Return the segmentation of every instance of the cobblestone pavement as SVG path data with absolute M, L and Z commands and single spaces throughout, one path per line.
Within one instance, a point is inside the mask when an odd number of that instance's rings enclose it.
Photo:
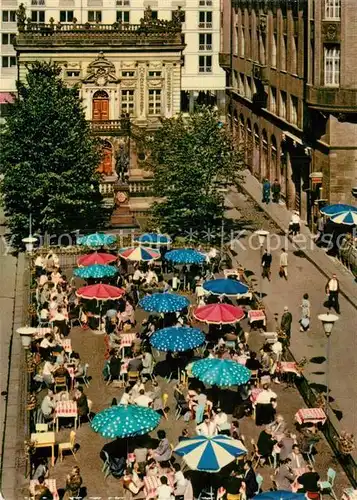
M 79 449 L 76 455 L 88 494 L 88 498 L 96 498 L 107 499 L 111 497 L 122 497 L 123 493 L 121 481 L 110 477 L 105 480 L 101 471 L 102 463 L 99 454 L 102 447 L 108 440 L 93 432 L 90 428 L 88 423 L 84 423 L 78 430 L 76 438 L 79 445 Z M 97 335 L 90 331 L 84 331 L 79 328 L 74 328 L 70 335 L 74 350 L 80 352 L 82 360 L 90 364 L 89 373 L 91 377 L 90 387 L 85 391 L 88 396 L 93 402 L 93 411 L 98 412 L 111 404 L 112 398 L 120 398 L 123 390 L 104 383 L 102 376 L 105 349 L 103 335 Z M 159 428 L 166 429 L 171 444 L 176 444 L 183 428 L 188 427 L 190 431 L 194 433 L 194 423 L 185 424 L 182 419 L 175 421 L 174 416 L 173 382 L 167 384 L 162 378 L 158 379 L 163 388 L 163 392 L 167 392 L 169 396 L 168 404 L 170 408 L 168 421 L 162 418 Z M 275 385 L 274 389 L 278 394 L 279 412 L 283 413 L 293 430 L 293 416 L 299 408 L 304 407 L 303 402 L 296 390 Z M 342 489 L 348 486 L 348 481 L 340 467 L 332 462 L 331 452 L 323 438 L 317 445 L 318 452 L 316 465 L 323 478 L 326 474 L 327 468 L 332 463 L 337 472 L 336 489 L 340 498 Z M 58 488 L 64 488 L 66 475 L 76 463 L 75 458 L 70 454 L 65 456 L 62 463 L 57 461 L 54 469 L 50 471 L 50 476 L 56 479 Z M 256 427 L 253 421 L 249 416 L 240 421 L 241 429 L 251 452 L 250 438 L 257 439 L 261 429 Z M 258 469 L 264 478 L 263 490 L 268 490 L 271 486 L 270 474 L 274 471 L 269 467 Z M 57 436 L 57 442 L 68 441 L 70 429 L 62 429 Z M 253 334 L 251 340 L 252 348 L 258 348 L 264 340 L 257 334 Z M 221 404 L 224 410 L 226 402 L 232 400 L 232 394 L 228 394 L 225 400 L 222 399 Z M 25 490 L 20 490 L 18 498 L 24 498 L 26 494 Z M 143 318 L 143 313 L 139 310 L 137 314 L 138 322 Z M 241 326 L 246 329 L 248 324 L 244 321 Z M 150 434 L 156 438 L 156 430 Z
M 245 194 L 230 192 L 226 203 L 230 208 L 226 215 L 233 218 L 247 231 L 237 240 L 230 244 L 237 255 L 236 260 L 247 269 L 256 290 L 259 290 L 260 256 L 256 239 L 251 238 L 252 232 L 262 228 L 271 232 L 271 243 L 276 250 L 272 250 L 273 259 L 271 283 L 264 279 L 262 292 L 268 315 L 268 329 L 274 329 L 275 325 L 274 317 L 275 313 L 282 314 L 284 306 L 288 306 L 293 316 L 293 323 L 291 349 L 297 360 L 305 356 L 310 360 L 304 372 L 313 387 L 322 391 L 326 389 L 326 339 L 317 315 L 327 311 L 323 304 L 326 299 L 325 291 L 326 279 L 312 263 L 306 259 L 301 251 L 296 251 L 288 240 L 261 209 L 249 198 Z M 340 295 L 341 316 L 334 327 L 331 339 L 330 374 L 330 399 L 335 414 L 339 421 L 339 428 L 357 434 L 357 359 L 356 355 L 357 341 L 356 330 L 357 318 L 356 309 Z M 309 294 L 312 314 L 310 331 L 306 333 L 299 332 L 300 304 L 304 292 Z M 289 250 L 289 278 L 286 282 L 278 276 L 280 249 L 283 245 Z M 250 237 L 255 246 L 253 250 L 249 246 Z

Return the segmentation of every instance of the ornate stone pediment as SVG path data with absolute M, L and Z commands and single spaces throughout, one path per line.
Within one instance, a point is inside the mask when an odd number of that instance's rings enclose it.
M 102 87 L 110 83 L 118 83 L 119 81 L 116 76 L 115 71 L 115 65 L 105 58 L 103 52 L 100 52 L 97 58 L 92 62 L 88 65 L 86 77 L 83 80 L 84 83 L 94 83 L 98 86 Z
M 136 80 L 122 80 L 121 83 L 121 87 L 124 88 L 136 88 Z

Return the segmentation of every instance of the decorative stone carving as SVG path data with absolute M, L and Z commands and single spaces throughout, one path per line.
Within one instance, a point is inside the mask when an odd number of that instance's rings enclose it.
M 97 58 L 91 63 L 89 65 L 87 69 L 87 75 L 85 79 L 83 79 L 83 83 L 94 83 L 98 86 L 102 87 L 110 83 L 118 83 L 119 81 L 116 76 L 115 72 L 115 68 L 114 64 L 107 60 L 102 52 L 100 52 Z
M 267 19 L 266 15 L 260 15 L 259 20 L 259 30 L 263 33 L 267 32 L 266 31 L 267 25 Z
M 167 111 L 170 115 L 171 114 L 172 110 L 172 71 L 173 71 L 171 66 L 168 66 L 166 72 L 167 77 L 166 82 L 166 99 Z
M 338 37 L 338 28 L 336 24 L 335 23 L 333 24 L 331 23 L 326 26 L 324 31 L 325 33 L 325 39 L 332 42 L 333 41 L 337 41 Z
M 136 88 L 136 80 L 130 79 L 132 80 L 122 80 L 121 83 L 121 87 L 124 88 Z
M 146 67 L 142 66 L 139 69 L 139 94 L 140 102 L 139 106 L 140 110 L 140 115 L 144 115 L 145 101 L 145 68 Z
M 151 88 L 151 87 L 155 87 L 155 88 L 163 86 L 162 85 L 162 80 L 160 79 L 150 79 L 148 82 L 147 86 Z
M 135 69 L 136 67 L 136 63 L 134 62 L 122 62 L 121 67 L 123 69 Z
M 19 31 L 23 31 L 25 27 L 26 21 L 26 9 L 23 3 L 21 3 L 17 11 L 16 12 L 17 20 L 17 24 Z

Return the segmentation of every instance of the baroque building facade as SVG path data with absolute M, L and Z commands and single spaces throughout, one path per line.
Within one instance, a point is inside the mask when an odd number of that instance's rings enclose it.
M 182 53 L 184 46 L 181 29 L 181 12 L 177 10 L 171 21 L 153 20 L 151 8 L 147 8 L 139 24 L 78 24 L 75 19 L 72 23 L 55 23 L 53 18 L 46 24 L 33 23 L 27 19 L 25 9 L 19 9 L 18 33 L 15 44 L 17 55 L 19 81 L 24 80 L 26 75 L 26 65 L 34 61 L 53 61 L 63 69 L 61 75 L 68 85 L 77 85 L 93 134 L 101 138 L 103 147 L 102 159 L 98 169 L 102 176 L 101 190 L 108 204 L 116 203 L 121 209 L 117 224 L 132 225 L 134 216 L 144 214 L 152 201 L 147 196 L 148 174 L 140 165 L 145 158 L 140 150 L 140 137 L 143 131 L 153 129 L 159 125 L 161 117 L 169 118 L 180 112 L 181 75 Z
M 303 219 L 312 222 L 317 216 L 319 206 L 327 202 L 354 203 L 357 183 L 357 67 L 356 50 L 357 10 L 354 0 L 223 0 L 223 22 L 227 29 L 222 32 L 220 62 L 226 73 L 227 113 L 237 144 L 245 148 L 247 164 L 252 173 L 259 179 L 268 178 L 272 181 L 277 178 L 281 184 L 283 197 L 288 207 L 299 211 Z
M 182 28 L 185 44 L 182 63 L 181 108 L 184 112 L 194 109 L 196 103 L 206 103 L 216 104 L 224 113 L 225 75 L 219 64 L 218 56 L 220 44 L 220 0 L 1 0 L 0 5 L 0 111 L 6 112 L 6 107 L 1 105 L 9 97 L 9 93 L 16 90 L 17 65 L 16 52 L 13 47 L 13 42 L 17 32 L 16 19 L 16 11 L 20 4 L 24 3 L 28 17 L 34 24 L 47 25 L 51 18 L 64 24 L 69 23 L 76 19 L 78 24 L 94 23 L 108 25 L 119 21 L 125 24 L 139 24 L 146 7 L 151 6 L 153 17 L 170 21 L 177 8 L 181 8 L 182 16 Z

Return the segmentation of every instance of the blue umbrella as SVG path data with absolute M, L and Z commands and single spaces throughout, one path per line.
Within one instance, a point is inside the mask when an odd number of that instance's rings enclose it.
M 207 281 L 203 283 L 203 288 L 208 292 L 218 295 L 234 296 L 241 295 L 247 293 L 249 287 L 239 281 L 227 278 L 226 279 L 222 279 L 216 279 Z
M 150 337 L 150 344 L 156 349 L 162 351 L 181 352 L 196 348 L 204 343 L 205 339 L 205 335 L 199 329 L 182 326 L 173 326 L 158 330 Z
M 114 266 L 106 265 L 95 264 L 90 266 L 82 267 L 78 268 L 74 270 L 73 274 L 78 277 L 83 279 L 94 278 L 112 277 L 116 275 L 118 271 Z
M 212 437 L 200 436 L 202 435 L 182 440 L 173 451 L 182 457 L 186 464 L 193 470 L 209 472 L 217 472 L 230 463 L 236 458 L 246 454 L 247 450 L 240 441 L 224 435 L 219 435 Z
M 170 237 L 169 236 L 157 233 L 145 233 L 136 238 L 135 237 L 135 242 L 149 246 L 152 245 L 169 245 L 172 241 Z
M 77 243 L 80 245 L 92 247 L 100 247 L 113 244 L 116 240 L 116 236 L 103 233 L 95 233 L 81 237 L 77 239 Z
M 341 204 L 337 203 L 339 204 L 333 204 L 325 206 L 320 209 L 321 213 L 330 217 L 341 213 L 350 211 L 353 212 L 357 212 L 357 207 L 355 206 L 350 205 L 346 204 Z
M 192 365 L 192 375 L 204 383 L 221 387 L 227 387 L 244 384 L 248 382 L 251 376 L 251 372 L 243 365 L 232 360 L 213 358 L 206 358 L 194 362 Z
M 254 499 L 267 500 L 301 500 L 305 498 L 304 494 L 296 493 L 290 492 L 292 491 L 276 490 L 278 491 L 269 491 L 259 494 L 256 496 L 254 496 Z
M 186 297 L 174 294 L 168 293 L 154 293 L 154 294 L 145 296 L 139 303 L 140 307 L 149 312 L 167 313 L 180 311 L 185 308 L 189 306 L 190 302 Z
M 96 414 L 91 422 L 91 426 L 94 431 L 99 433 L 106 438 L 121 438 L 144 435 L 158 426 L 161 418 L 157 412 L 149 408 L 133 405 L 120 405 L 118 406 L 112 406 Z
M 206 256 L 200 252 L 193 249 L 187 248 L 182 249 L 177 249 L 169 251 L 165 255 L 165 259 L 175 264 L 201 264 L 206 260 Z

